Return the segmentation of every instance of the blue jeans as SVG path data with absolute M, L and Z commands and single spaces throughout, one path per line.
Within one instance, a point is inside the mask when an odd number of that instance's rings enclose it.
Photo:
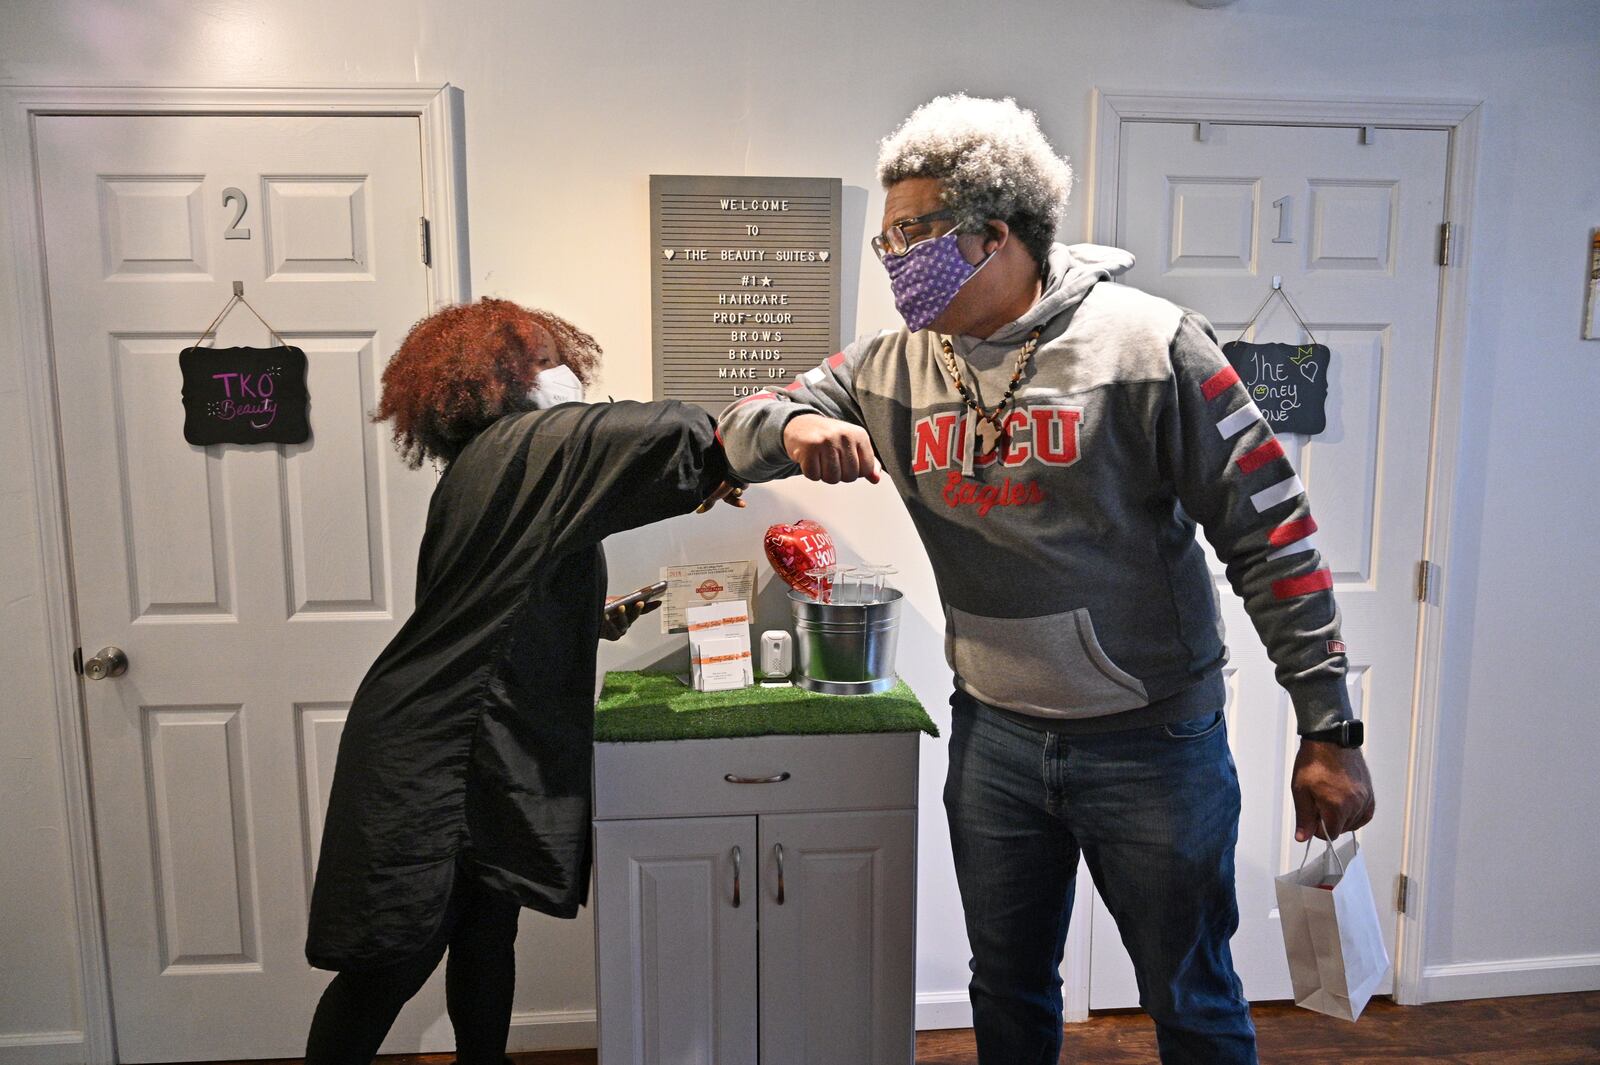
M 945 796 L 956 870 L 973 957 L 970 990 L 979 1060 L 982 1065 L 1056 1065 L 1063 1039 L 1060 968 L 1080 852 L 1134 963 L 1142 1006 L 1154 1018 L 1163 1065 L 1233 1065 L 1256 1062 L 1255 1032 L 1228 945 L 1239 921 L 1234 888 L 1234 857 L 1241 797 L 1221 711 L 1185 722 L 1084 736 L 1064 736 L 1028 728 L 955 693 Z

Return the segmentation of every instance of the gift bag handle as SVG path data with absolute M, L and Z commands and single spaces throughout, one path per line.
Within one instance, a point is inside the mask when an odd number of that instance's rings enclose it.
M 1322 828 L 1328 852 L 1332 854 L 1340 876 L 1344 875 L 1345 870 L 1342 862 L 1334 845 L 1333 839 L 1328 837 L 1328 832 L 1324 820 L 1319 816 L 1319 826 Z M 1308 838 L 1300 867 L 1302 870 L 1309 857 L 1312 840 Z M 1351 835 L 1355 836 L 1354 830 Z

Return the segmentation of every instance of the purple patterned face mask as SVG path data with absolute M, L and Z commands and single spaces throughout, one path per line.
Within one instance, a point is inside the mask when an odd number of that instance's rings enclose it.
M 914 244 L 902 256 L 888 255 L 882 261 L 889 275 L 896 306 L 910 331 L 916 332 L 926 328 L 947 309 L 963 285 L 993 258 L 987 255 L 976 267 L 966 261 L 957 245 L 957 233 L 952 232 Z

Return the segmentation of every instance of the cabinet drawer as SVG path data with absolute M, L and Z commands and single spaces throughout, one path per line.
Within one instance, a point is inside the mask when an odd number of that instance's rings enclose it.
M 597 820 L 729 814 L 915 808 L 917 800 L 918 732 L 851 735 L 791 736 L 628 743 L 602 743 L 595 746 L 595 816 Z M 763 783 L 730 782 L 729 776 L 746 781 L 774 781 Z

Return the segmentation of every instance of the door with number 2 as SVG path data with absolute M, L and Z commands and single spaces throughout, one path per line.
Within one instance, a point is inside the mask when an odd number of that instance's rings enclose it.
M 369 423 L 384 362 L 412 323 L 429 312 L 429 288 L 417 238 L 423 205 L 420 125 L 415 117 L 43 116 L 37 122 L 40 186 L 77 626 L 86 656 L 115 645 L 129 660 L 125 674 L 82 684 L 118 1056 L 128 1062 L 299 1056 L 324 975 L 312 971 L 302 957 L 309 887 L 343 714 L 364 670 L 412 608 L 414 562 L 433 477 L 406 469 L 389 446 L 386 428 Z M 179 357 L 228 299 L 235 280 L 264 319 L 309 357 L 311 439 L 300 445 L 195 447 L 184 442 Z M 218 346 L 271 344 L 261 323 L 240 307 L 221 325 Z M 415 1049 L 417 1032 L 396 1036 Z

